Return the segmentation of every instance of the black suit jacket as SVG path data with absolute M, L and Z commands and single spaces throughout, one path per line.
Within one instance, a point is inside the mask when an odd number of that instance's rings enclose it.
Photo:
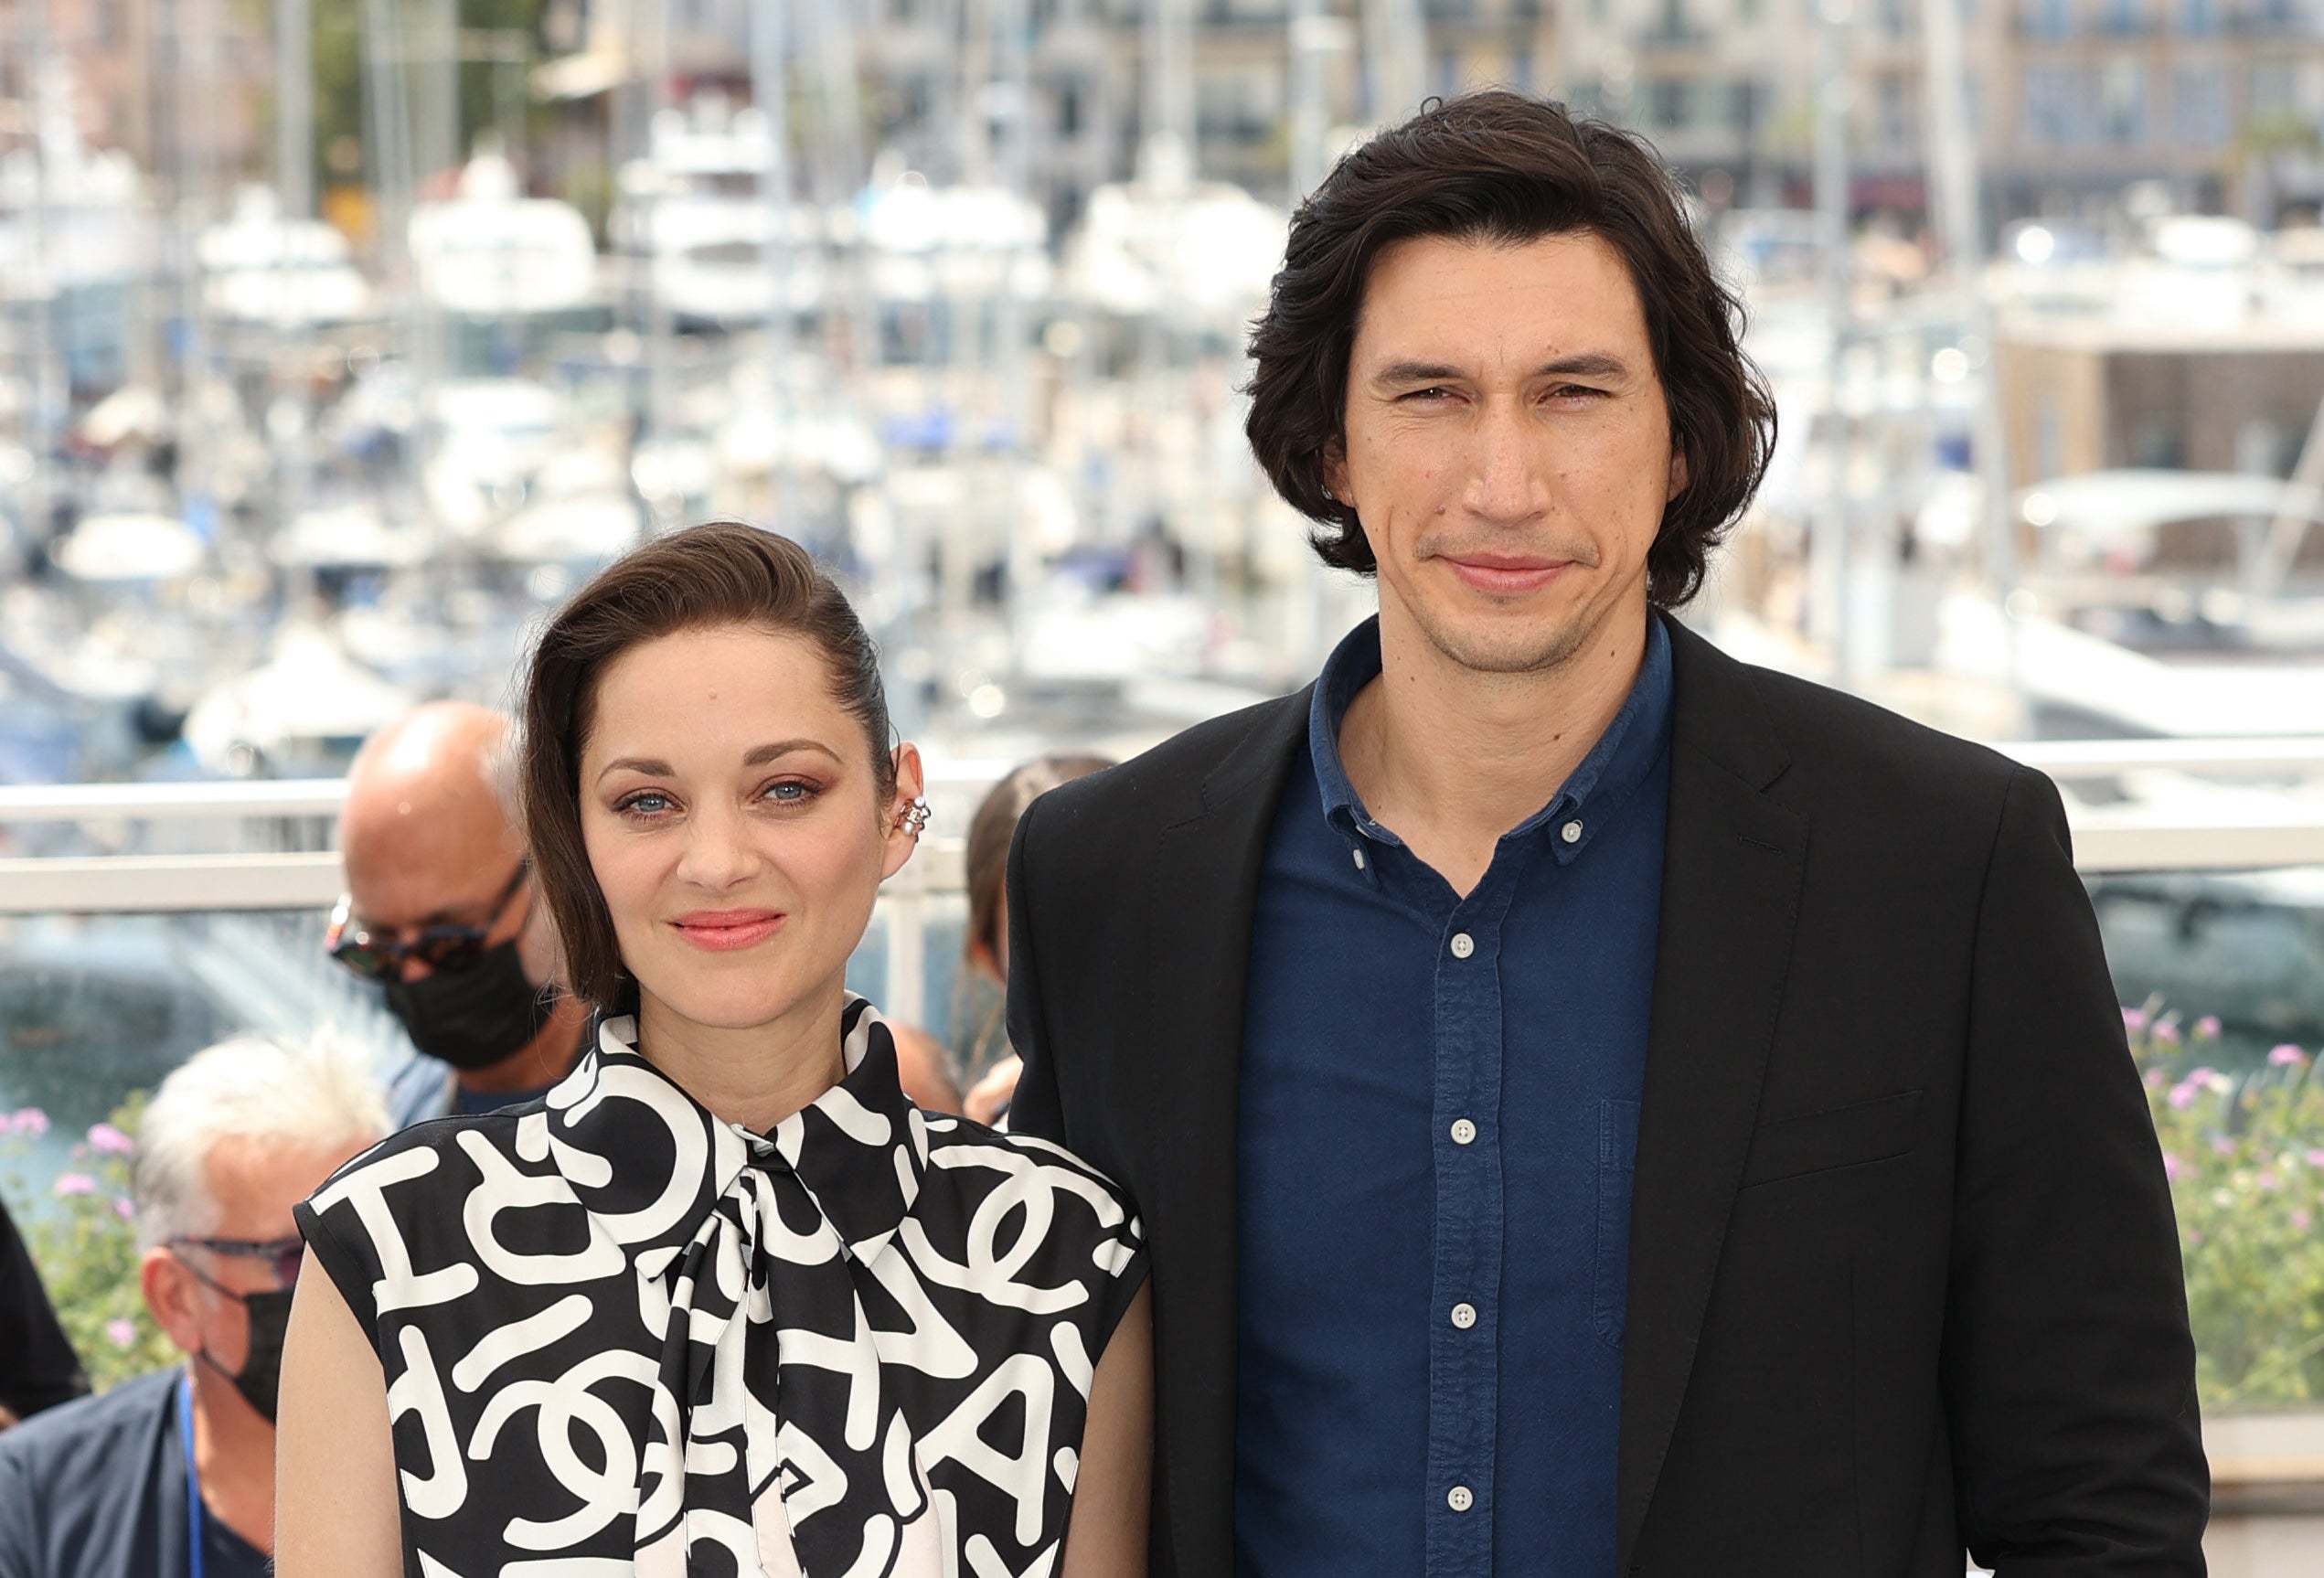
M 1959 1578 L 1964 1547 L 2007 1578 L 2200 1573 L 2208 1492 L 2176 1235 L 2164 1173 L 2054 787 L 2039 773 L 1835 692 L 1739 664 L 1673 624 L 1674 719 L 1665 870 L 1633 1206 L 1618 1470 L 1618 1571 L 1634 1575 Z M 1155 1574 L 1223 1578 L 1233 1570 L 1237 1072 L 1255 891 L 1271 821 L 1308 715 L 1306 692 L 1207 723 L 1118 768 L 1059 787 L 1029 808 L 1010 855 L 1010 1035 L 1027 1061 L 1011 1122 L 1065 1145 L 1126 1187 L 1143 1211 L 1153 1255 L 1157 1378 Z

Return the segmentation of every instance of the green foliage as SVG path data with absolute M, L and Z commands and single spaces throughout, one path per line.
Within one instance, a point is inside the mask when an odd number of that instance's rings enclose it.
M 2233 1073 L 2210 1066 L 2218 1036 L 2216 1021 L 2203 1018 L 2183 1033 L 2177 1017 L 2131 1009 L 2125 1015 L 2134 1055 L 2141 1065 L 2177 1212 L 2203 1403 L 2293 1403 L 2324 1397 L 2324 1080 L 2316 1076 L 2316 1061 L 2297 1047 L 2279 1046 L 2255 1069 Z
M 528 73 L 547 54 L 541 38 L 546 0 L 457 0 L 459 119 L 455 147 L 464 161 L 481 132 L 498 132 L 514 151 L 523 145 L 528 129 L 551 118 L 544 108 L 531 101 Z M 315 0 L 312 7 L 314 152 L 325 180 L 378 179 L 374 167 L 335 168 L 333 148 L 368 147 L 372 133 L 366 115 L 365 0 Z M 388 0 L 389 24 L 406 48 L 426 34 L 424 8 L 407 0 Z M 398 79 L 405 81 L 421 66 L 398 66 Z
M 178 1361 L 183 1356 L 150 1316 L 142 1295 L 133 1223 L 129 1219 L 129 1168 L 144 1099 L 139 1093 L 72 1147 L 72 1167 L 51 1182 L 48 1199 L 36 1202 L 22 1177 L 13 1173 L 0 1181 L 66 1332 L 97 1391 Z M 46 1128 L 46 1116 L 30 1109 L 0 1117 L 0 1144 Z

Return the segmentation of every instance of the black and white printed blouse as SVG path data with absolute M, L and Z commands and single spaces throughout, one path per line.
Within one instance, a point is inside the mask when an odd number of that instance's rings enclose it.
M 387 1381 L 409 1578 L 640 1577 L 932 1578 L 1054 1573 L 1067 1519 L 1094 1366 L 1146 1271 L 1140 1225 L 1109 1182 L 1052 1146 L 921 1111 L 901 1094 L 890 1033 L 863 999 L 850 997 L 842 1020 L 847 1072 L 837 1085 L 764 1137 L 717 1120 L 636 1051 L 634 1018 L 605 1021 L 595 1050 L 538 1104 L 432 1122 L 398 1134 L 348 1164 L 296 1211 L 301 1231 L 378 1350 Z

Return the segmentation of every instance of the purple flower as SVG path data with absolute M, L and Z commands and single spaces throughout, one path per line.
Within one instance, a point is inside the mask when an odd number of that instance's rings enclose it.
M 2304 1158 L 2311 1168 L 2324 1168 L 2324 1147 L 2314 1147 L 2306 1152 Z
M 136 1337 L 135 1327 L 128 1318 L 117 1317 L 108 1323 L 105 1328 L 107 1337 L 117 1348 L 125 1349 L 132 1346 Z
M 2174 1182 L 2181 1178 L 2185 1170 L 2184 1166 L 2175 1153 L 2164 1152 L 2162 1157 L 2166 1171 L 2167 1178 Z
M 2148 1017 L 2143 1008 L 2126 1008 L 2121 1011 L 2126 1030 L 2134 1034 L 2143 1031 L 2148 1024 Z
M 2302 1049 L 2294 1044 L 2285 1043 L 2273 1047 L 2268 1054 L 2268 1062 L 2274 1066 L 2284 1067 L 2303 1065 L 2307 1060 Z
M 37 1137 L 45 1134 L 49 1126 L 49 1120 L 44 1110 L 28 1106 L 17 1110 L 8 1117 L 7 1123 L 10 1132 Z
M 2176 1023 L 2169 1019 L 2164 1019 L 2155 1023 L 2152 1028 L 2153 1040 L 2167 1045 L 2177 1044 L 2180 1040 L 2180 1034 Z
M 97 1187 L 95 1179 L 88 1174 L 80 1172 L 65 1172 L 57 1176 L 53 1187 L 54 1193 L 59 1198 L 91 1194 Z
M 115 1215 L 124 1221 L 133 1221 L 135 1215 L 135 1206 L 132 1199 L 124 1196 L 117 1196 L 113 1200 L 112 1205 Z
M 2159 1068 L 2150 1068 L 2144 1073 L 2143 1082 L 2148 1090 L 2160 1090 L 2167 1081 L 2166 1072 Z
M 2205 1015 L 2197 1020 L 2192 1028 L 2193 1036 L 2200 1040 L 2216 1040 L 2222 1032 L 2222 1022 L 2216 1015 Z
M 101 1122 L 89 1129 L 87 1136 L 88 1144 L 97 1152 L 112 1155 L 130 1155 L 135 1150 L 134 1142 L 128 1135 L 112 1124 Z
M 2201 1088 L 2200 1082 L 2191 1078 L 2182 1081 L 2169 1090 L 2167 1099 L 2174 1109 L 2183 1110 L 2192 1104 Z
M 2258 1187 L 2264 1190 L 2273 1191 L 2281 1189 L 2281 1179 L 2273 1170 L 2264 1169 L 2256 1175 L 2255 1181 Z
M 2223 1156 L 2233 1156 L 2236 1149 L 2236 1143 L 2230 1136 L 2222 1135 L 2213 1136 L 2212 1147 L 2216 1154 Z
M 2290 1213 L 2289 1221 L 2296 1231 L 2305 1232 L 2309 1230 L 2312 1220 L 2309 1213 L 2305 1209 L 2297 1209 Z

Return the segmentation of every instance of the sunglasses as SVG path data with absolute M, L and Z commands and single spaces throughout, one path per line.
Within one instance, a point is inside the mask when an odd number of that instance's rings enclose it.
M 304 1253 L 304 1241 L 296 1235 L 284 1238 L 261 1241 L 207 1237 L 180 1237 L 167 1240 L 169 1246 L 188 1245 L 208 1250 L 214 1253 L 249 1259 L 262 1259 L 271 1263 L 279 1288 L 287 1289 L 295 1285 Z
M 352 894 L 342 896 L 334 910 L 324 946 L 330 956 L 360 976 L 383 981 L 400 977 L 406 960 L 417 960 L 434 971 L 460 972 L 473 966 L 485 950 L 485 941 L 528 877 L 529 864 L 521 860 L 482 924 L 448 923 L 427 926 L 407 942 L 373 933 L 352 913 Z

